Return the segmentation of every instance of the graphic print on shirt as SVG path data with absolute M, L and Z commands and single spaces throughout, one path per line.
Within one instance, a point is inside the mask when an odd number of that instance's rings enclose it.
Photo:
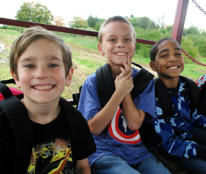
M 32 149 L 32 153 L 31 157 L 30 164 L 27 170 L 27 174 L 40 174 L 45 173 L 60 174 L 58 173 L 65 174 L 74 174 L 71 146 L 69 142 L 65 142 L 65 140 L 60 139 L 56 139 L 55 142 L 50 143 L 46 144 L 40 145 L 35 149 L 35 148 Z
M 124 116 L 123 111 L 120 107 L 118 107 L 116 112 L 113 118 L 110 123 L 108 128 L 110 136 L 118 141 L 123 143 L 134 144 L 139 143 L 141 140 L 138 129 L 137 131 L 131 131 L 128 126 L 127 123 L 127 122 Z

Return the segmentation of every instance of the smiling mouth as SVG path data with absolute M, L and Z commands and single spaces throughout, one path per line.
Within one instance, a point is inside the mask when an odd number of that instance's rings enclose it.
M 120 56 L 124 56 L 128 54 L 124 52 L 117 52 L 119 53 L 115 53 L 113 54 Z
M 167 69 L 174 70 L 179 68 L 179 66 L 170 66 L 172 67 L 168 67 Z
M 55 86 L 53 85 L 37 85 L 33 86 L 34 89 L 39 90 L 48 90 L 53 88 Z

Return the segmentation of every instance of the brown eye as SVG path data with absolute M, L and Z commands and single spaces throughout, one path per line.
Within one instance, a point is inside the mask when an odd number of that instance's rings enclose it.
M 169 56 L 166 54 L 160 56 L 161 58 L 165 58 Z
M 176 53 L 175 55 L 179 56 L 183 55 L 181 53 Z

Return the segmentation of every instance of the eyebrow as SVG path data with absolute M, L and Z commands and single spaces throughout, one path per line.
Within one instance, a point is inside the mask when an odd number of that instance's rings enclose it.
M 118 37 L 118 36 L 114 34 L 110 34 L 105 37 Z M 133 35 L 131 34 L 126 34 L 128 35 L 124 35 L 124 37 L 128 37 Z
M 34 57 L 27 57 L 22 60 L 20 62 L 34 61 L 37 59 Z M 53 56 L 49 56 L 45 59 L 48 60 L 50 61 L 51 60 L 63 61 L 57 57 Z
M 170 50 L 168 49 L 164 49 L 160 51 L 159 54 L 163 52 L 168 52 Z M 180 50 L 181 52 L 181 48 L 179 47 L 175 47 L 174 50 Z
M 35 60 L 35 57 L 27 57 L 22 60 L 21 58 L 20 62 L 23 62 Z
M 175 47 L 175 50 L 183 50 L 179 47 Z

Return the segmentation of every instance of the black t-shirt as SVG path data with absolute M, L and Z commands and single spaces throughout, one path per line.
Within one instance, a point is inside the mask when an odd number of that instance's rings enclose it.
M 167 89 L 171 94 L 173 96 L 178 100 L 178 93 L 180 85 L 180 81 L 178 81 L 178 85 L 176 87 L 172 88 L 167 88 Z
M 61 98 L 60 101 L 61 111 L 57 118 L 51 122 L 47 124 L 43 125 L 35 123 L 31 121 L 32 128 L 33 132 L 33 148 L 31 151 L 31 157 L 30 164 L 28 168 L 28 173 L 34 170 L 39 173 L 48 173 L 52 171 L 61 171 L 65 173 L 72 173 L 75 165 L 76 161 L 86 158 L 90 155 L 95 152 L 96 148 L 94 141 L 86 121 L 83 117 L 79 111 L 78 111 L 65 100 Z M 8 174 L 12 174 L 14 167 L 16 150 L 15 139 L 10 123 L 4 113 L 0 111 L 0 149 L 3 149 L 0 155 L 0 173 Z M 18 158 L 21 160 L 21 157 Z
M 70 137 L 68 127 L 68 123 L 65 116 L 65 114 L 62 109 L 61 111 L 57 118 L 51 122 L 47 124 L 44 125 L 33 122 L 32 121 L 32 126 L 34 143 L 32 152 L 31 157 L 30 164 L 28 168 L 27 173 L 32 173 L 35 169 L 35 173 L 48 173 L 52 171 L 61 171 L 64 173 L 70 173 L 68 174 L 74 173 L 74 170 L 72 157 L 72 153 Z

